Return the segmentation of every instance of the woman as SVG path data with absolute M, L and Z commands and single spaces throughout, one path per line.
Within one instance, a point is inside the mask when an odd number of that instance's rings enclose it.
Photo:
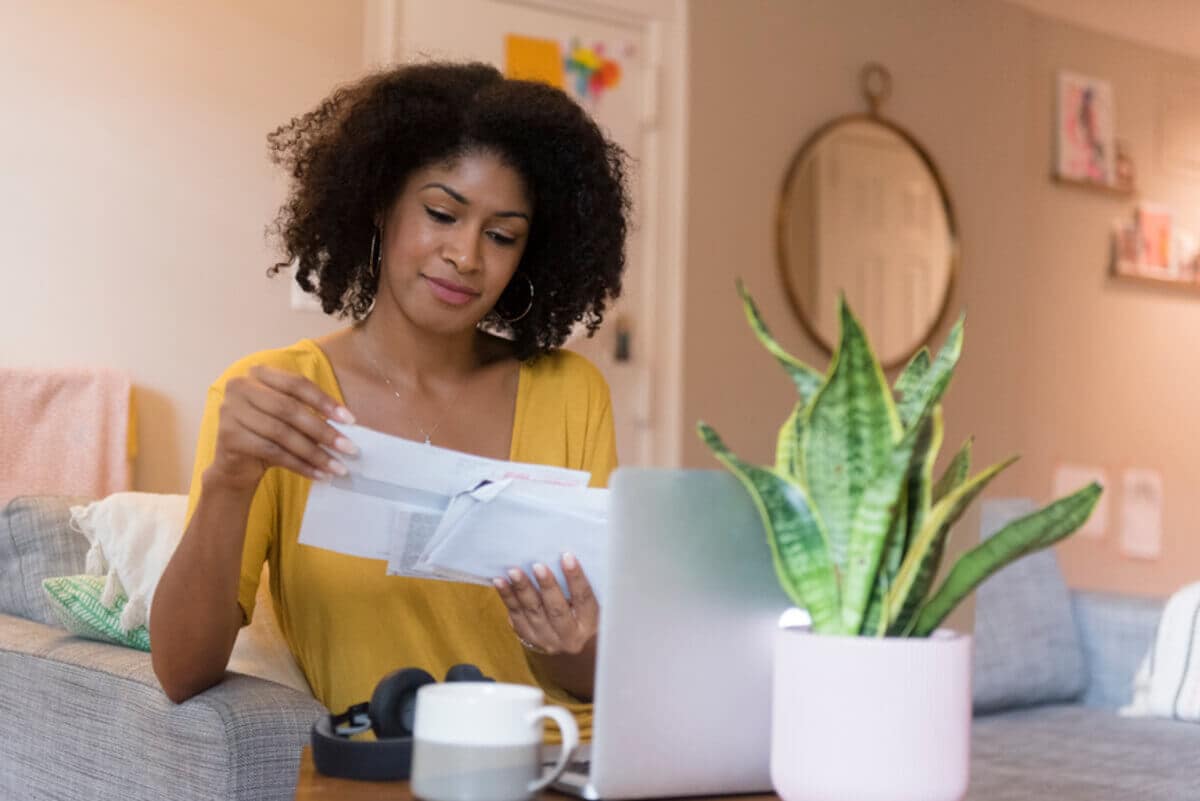
M 586 732 L 593 675 L 598 609 L 582 567 L 567 553 L 562 562 L 571 601 L 544 565 L 496 579 L 496 588 L 387 576 L 382 563 L 299 545 L 297 537 L 310 483 L 345 473 L 356 448 L 325 421 L 330 418 L 482 456 L 589 470 L 593 485 L 603 485 L 616 460 L 609 391 L 598 371 L 581 357 L 557 349 L 580 321 L 593 331 L 620 287 L 628 205 L 622 153 L 564 93 L 545 85 L 507 80 L 488 65 L 423 64 L 373 75 L 336 93 L 269 137 L 273 159 L 289 168 L 294 186 L 277 222 L 287 262 L 298 262 L 297 282 L 320 299 L 325 311 L 351 318 L 351 327 L 320 339 L 253 355 L 236 363 L 211 387 L 199 438 L 186 533 L 156 588 L 151 619 L 154 669 L 168 696 L 178 703 L 221 680 L 239 627 L 250 621 L 263 560 L 270 564 L 271 593 L 282 630 L 317 699 L 334 712 L 370 697 L 377 680 L 398 667 L 418 666 L 440 678 L 451 664 L 469 661 L 500 681 L 541 684 L 555 701 L 573 703 Z

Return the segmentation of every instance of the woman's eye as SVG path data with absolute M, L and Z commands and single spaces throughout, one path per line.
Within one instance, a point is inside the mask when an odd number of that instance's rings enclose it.
M 434 220 L 440 223 L 450 223 L 454 222 L 454 216 L 430 207 L 425 207 L 428 215 Z
M 512 245 L 516 242 L 515 238 L 502 233 L 493 231 L 487 234 L 496 242 L 501 245 L 508 246 Z

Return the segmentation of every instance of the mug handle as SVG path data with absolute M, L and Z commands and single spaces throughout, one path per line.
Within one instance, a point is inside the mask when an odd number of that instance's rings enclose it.
M 563 742 L 559 759 L 553 768 L 540 779 L 531 782 L 528 786 L 528 793 L 533 794 L 542 791 L 561 775 L 579 747 L 579 737 L 578 728 L 573 717 L 565 708 L 558 706 L 544 706 L 527 714 L 527 721 L 531 725 L 540 719 L 549 718 L 556 723 L 561 733 Z

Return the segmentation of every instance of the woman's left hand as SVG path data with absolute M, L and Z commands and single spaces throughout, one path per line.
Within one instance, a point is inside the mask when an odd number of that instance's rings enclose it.
M 493 583 L 508 610 L 511 624 L 516 634 L 530 650 L 547 654 L 577 655 L 582 653 L 597 635 L 599 608 L 590 584 L 579 563 L 570 553 L 562 556 L 562 569 L 571 598 L 566 598 L 553 572 L 545 565 L 538 563 L 533 566 L 534 575 L 532 579 L 519 569 L 509 570 L 507 577 L 494 579 Z

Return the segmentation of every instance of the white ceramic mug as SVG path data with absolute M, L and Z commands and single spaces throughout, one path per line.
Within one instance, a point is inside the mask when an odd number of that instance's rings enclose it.
M 413 795 L 426 801 L 524 801 L 545 788 L 561 774 L 578 747 L 579 737 L 575 720 L 564 707 L 544 705 L 541 689 L 522 685 L 487 682 L 449 682 L 422 686 L 417 693 L 413 735 L 414 739 L 410 782 Z M 558 761 L 548 773 L 541 775 L 542 719 L 553 719 L 562 733 L 563 747 Z

